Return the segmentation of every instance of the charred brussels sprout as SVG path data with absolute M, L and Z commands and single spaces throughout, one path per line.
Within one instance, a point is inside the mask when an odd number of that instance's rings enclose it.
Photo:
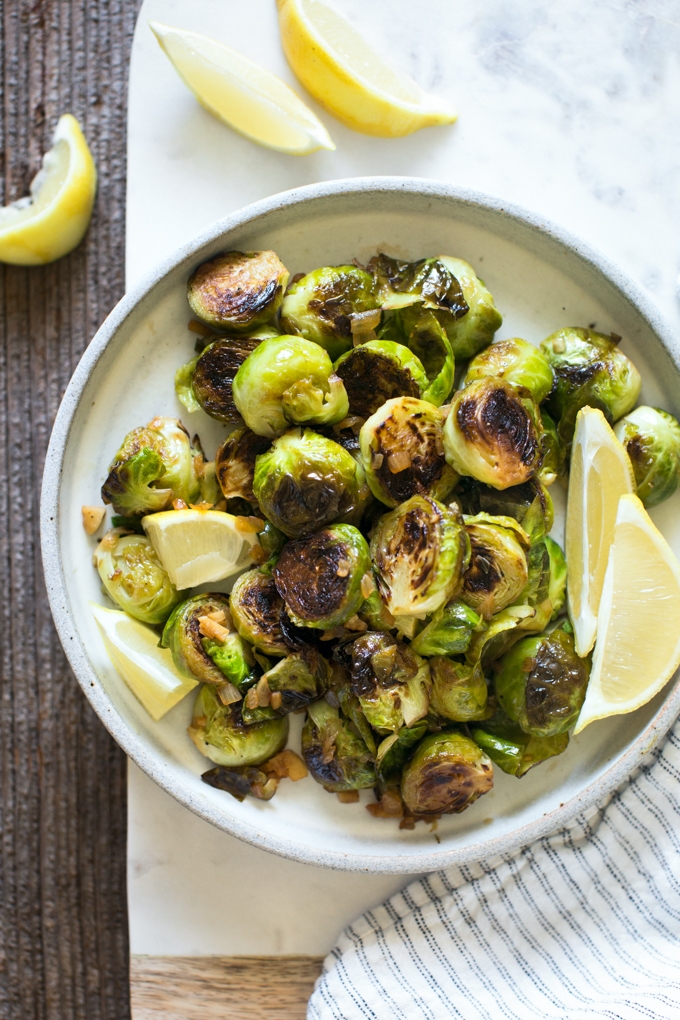
M 215 461 L 217 478 L 222 494 L 226 499 L 241 498 L 252 504 L 257 502 L 253 489 L 253 483 L 256 458 L 267 451 L 271 445 L 270 440 L 254 433 L 245 427 L 233 431 L 221 445 L 217 451 Z
M 468 367 L 464 385 L 483 378 L 489 377 L 502 379 L 514 387 L 521 387 L 528 390 L 536 404 L 540 404 L 550 394 L 553 384 L 553 371 L 544 354 L 532 344 L 519 337 L 495 342 L 474 357 Z
M 386 340 L 374 340 L 356 347 L 344 354 L 335 364 L 334 371 L 342 379 L 348 396 L 350 413 L 365 419 L 371 416 L 389 399 L 400 396 L 420 397 L 427 389 L 429 385 L 425 370 L 419 359 L 403 344 Z
M 433 312 L 417 304 L 398 313 L 398 322 L 404 334 L 404 341 L 410 350 L 418 357 L 424 368 L 428 379 L 428 385 L 423 394 L 423 398 L 437 406 L 444 404 L 451 392 L 454 383 L 455 361 L 450 343 L 442 326 Z
M 175 666 L 184 675 L 219 687 L 229 681 L 237 687 L 254 675 L 254 660 L 251 651 L 231 625 L 228 596 L 217 593 L 202 593 L 185 600 L 176 607 L 166 623 L 160 645 L 171 650 Z
M 413 815 L 426 818 L 447 813 L 460 813 L 493 787 L 493 768 L 490 759 L 471 739 L 458 732 L 443 732 L 428 735 L 420 743 L 404 769 L 401 785 L 401 791 L 404 802 Z
M 512 518 L 481 513 L 473 517 L 465 517 L 465 525 L 471 544 L 471 563 L 464 575 L 460 598 L 472 606 L 486 619 L 510 605 L 520 596 L 528 580 L 528 568 L 527 553 L 531 542 L 521 526 Z
M 194 707 L 192 722 L 188 732 L 199 752 L 218 765 L 229 767 L 256 766 L 263 763 L 283 749 L 288 739 L 288 717 L 278 718 L 244 726 L 241 714 L 241 702 L 224 706 L 221 701 L 216 690 L 207 684 L 200 688 Z
M 376 775 L 372 755 L 365 742 L 349 721 L 342 716 L 337 708 L 333 707 L 323 699 L 310 705 L 302 733 L 302 751 L 305 762 L 314 779 L 330 792 L 339 792 L 371 788 L 375 785 Z
M 458 474 L 472 477 L 497 489 L 504 489 L 526 482 L 540 468 L 542 429 L 537 406 L 529 396 L 524 396 L 502 380 L 486 378 L 474 382 L 455 394 L 444 426 L 444 444 L 446 459 Z
M 411 642 L 410 646 L 417 654 L 425 656 L 447 656 L 463 654 L 468 650 L 474 632 L 483 630 L 485 626 L 480 615 L 473 609 L 462 601 L 456 599 L 434 613 L 425 627 Z
M 273 438 L 282 434 L 291 423 L 334 424 L 347 416 L 349 404 L 343 383 L 332 371 L 332 363 L 327 353 L 319 345 L 299 337 L 283 336 L 262 341 L 239 368 L 233 381 L 233 399 L 247 426 L 256 434 Z
M 200 497 L 200 472 L 203 466 L 203 459 L 198 449 L 193 446 L 186 430 L 178 419 L 166 417 L 156 417 L 147 426 L 138 428 L 128 433 L 109 468 L 108 476 L 102 487 L 101 493 L 104 503 L 112 505 L 117 515 L 132 516 L 156 512 L 164 509 L 177 497 L 187 503 L 196 503 Z
M 282 302 L 289 274 L 274 251 L 246 252 L 233 251 L 218 256 L 198 267 L 188 281 L 187 297 L 190 307 L 197 318 L 213 327 L 236 333 L 246 332 L 273 320 Z
M 358 698 L 365 717 L 371 726 L 378 731 L 398 731 L 404 726 L 412 726 L 427 715 L 429 701 L 428 694 L 430 683 L 428 664 L 410 649 L 387 632 L 364 634 L 351 643 L 351 679 L 352 691 Z
M 144 536 L 136 534 L 124 534 L 118 529 L 113 529 L 103 537 L 94 554 L 94 562 L 106 592 L 119 607 L 131 616 L 150 625 L 162 625 L 181 598 L 162 566 L 149 540 Z
M 191 413 L 201 408 L 212 418 L 227 424 L 238 424 L 243 420 L 233 401 L 233 380 L 239 368 L 262 341 L 279 335 L 275 330 L 263 328 L 254 334 L 245 336 L 218 338 L 206 346 L 200 355 L 180 368 L 175 375 L 175 388 L 178 398 Z
M 418 304 L 427 309 L 434 309 L 446 313 L 453 319 L 466 315 L 468 310 L 461 286 L 454 274 L 437 258 L 428 258 L 410 263 L 380 253 L 370 260 L 368 267 L 375 281 L 375 290 L 381 306 L 385 309 L 399 309 Z
M 223 766 L 218 766 L 202 774 L 201 779 L 206 784 L 229 793 L 236 799 L 242 802 L 248 795 L 261 800 L 270 800 L 274 795 L 278 786 L 277 777 L 268 774 L 255 767 L 246 766 L 227 768 Z
M 229 605 L 233 622 L 240 636 L 266 655 L 285 656 L 290 650 L 281 628 L 281 617 L 284 610 L 284 603 L 277 590 L 272 576 L 254 568 L 244 573 L 236 580 L 229 598 Z
M 309 273 L 290 287 L 283 301 L 281 316 L 282 326 L 292 334 L 298 334 L 320 345 L 327 350 L 334 360 L 352 346 L 352 317 L 380 307 L 373 293 L 373 280 L 369 273 L 355 265 L 344 265 L 336 267 L 323 267 Z
M 601 334 L 589 329 L 571 327 L 557 331 L 542 342 L 541 347 L 554 372 L 555 386 L 548 402 L 548 410 L 558 423 L 558 431 L 564 443 L 571 444 L 578 411 L 586 405 L 601 409 L 610 422 L 615 422 L 632 410 L 640 393 L 641 377 L 632 362 L 618 349 L 618 337 Z
M 502 771 L 520 778 L 532 767 L 562 753 L 568 745 L 569 736 L 566 732 L 547 737 L 528 735 L 499 708 L 490 719 L 476 726 L 471 727 L 471 737 Z
M 388 401 L 363 424 L 360 434 L 361 455 L 368 483 L 374 496 L 389 507 L 394 507 L 415 495 L 428 495 L 439 500 L 445 499 L 457 482 L 457 475 L 444 459 L 443 434 L 444 416 L 440 410 L 428 402 L 410 397 L 398 397 Z
M 566 600 L 567 568 L 566 560 L 563 552 L 559 545 L 547 535 L 544 540 L 549 558 L 549 575 L 548 595 L 552 608 L 551 619 L 555 620 L 563 608 Z
M 282 552 L 274 569 L 274 577 L 277 589 L 285 602 L 288 615 L 296 625 L 326 630 L 339 626 L 356 614 L 363 601 L 362 582 L 365 574 L 370 571 L 370 557 L 368 545 L 362 534 L 352 525 L 340 524 L 325 528 L 306 538 L 288 542 Z
M 243 721 L 247 724 L 296 712 L 305 708 L 312 702 L 323 696 L 328 688 L 331 673 L 329 664 L 323 656 L 310 646 L 301 651 L 292 653 L 280 660 L 262 676 L 255 691 L 257 706 L 249 707 L 250 699 L 246 696 L 242 712 Z M 263 692 L 266 696 L 261 699 Z
M 471 478 L 462 478 L 456 488 L 455 496 L 464 513 L 472 516 L 482 512 L 497 516 L 511 516 L 520 523 L 532 542 L 538 541 L 551 530 L 554 522 L 554 510 L 552 500 L 544 484 L 537 478 L 533 478 L 524 484 L 510 487 L 502 491 L 480 483 Z
M 473 357 L 491 343 L 496 332 L 502 324 L 502 316 L 495 306 L 493 298 L 484 284 L 477 276 L 473 268 L 466 261 L 448 256 L 440 256 L 440 260 L 456 278 L 461 286 L 465 302 L 470 310 L 461 319 L 441 312 L 437 313 L 449 339 L 455 358 L 464 361 Z
M 431 688 L 430 693 L 430 713 L 436 719 L 458 722 L 467 722 L 484 719 L 486 714 L 488 693 L 487 686 L 482 670 L 479 666 L 473 666 L 445 657 L 438 656 L 430 659 Z
M 462 522 L 455 509 L 449 508 L 429 497 L 414 496 L 381 518 L 373 533 L 371 544 L 371 552 L 379 590 L 387 608 L 393 616 L 424 616 L 438 609 L 456 594 L 470 559 L 470 542 Z
M 658 408 L 640 406 L 620 421 L 615 429 L 615 433 L 628 452 L 634 471 L 638 496 L 646 507 L 656 506 L 671 496 L 676 490 L 680 481 L 680 425 L 673 415 Z
M 549 737 L 564 733 L 575 723 L 584 701 L 589 672 L 587 660 L 581 659 L 576 654 L 572 635 L 559 627 L 550 633 L 525 638 L 519 642 L 501 659 L 495 678 L 495 690 L 500 705 L 507 715 L 527 733 L 538 736 Z
M 541 466 L 538 472 L 538 477 L 545 486 L 549 486 L 559 477 L 564 474 L 566 461 L 566 449 L 553 418 L 542 408 L 540 414 L 543 433 L 542 438 L 542 459 Z
M 262 511 L 274 525 L 290 537 L 304 537 L 326 524 L 343 520 L 359 520 L 370 496 L 363 468 L 341 445 L 308 429 L 291 429 L 275 440 L 269 451 L 256 458 L 253 490 Z

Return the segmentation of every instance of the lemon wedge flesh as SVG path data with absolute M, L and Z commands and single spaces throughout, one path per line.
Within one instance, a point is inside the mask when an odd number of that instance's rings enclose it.
M 680 665 L 680 564 L 668 544 L 655 527 L 637 495 L 624 495 L 620 499 L 601 599 L 591 673 L 585 700 L 575 730 L 576 734 L 593 721 L 638 709 L 658 693 Z
M 113 665 L 149 714 L 157 721 L 197 686 L 197 681 L 182 676 L 175 668 L 170 650 L 158 646 L 158 635 L 155 631 L 121 611 L 108 609 L 93 603 L 89 603 L 101 633 L 105 647 Z
M 42 167 L 30 185 L 30 195 L 0 209 L 0 262 L 19 265 L 37 265 L 51 262 L 69 253 L 80 243 L 89 225 L 96 191 L 97 173 L 89 148 L 78 122 L 71 114 L 60 117 L 53 139 L 52 148 L 44 155 Z
M 396 71 L 379 56 L 354 27 L 332 8 L 319 0 L 278 0 L 280 34 L 284 52 L 293 71 L 310 94 L 331 113 L 350 128 L 366 134 L 387 137 L 403 136 L 427 126 L 454 122 L 457 118 L 455 111 L 444 101 L 428 95 L 408 76 Z
M 158 512 L 142 518 L 143 527 L 172 583 L 180 590 L 230 577 L 252 563 L 251 550 L 258 542 L 257 532 L 246 529 L 248 518 L 239 518 L 220 511 L 184 509 Z
M 198 100 L 207 110 L 239 133 L 263 146 L 292 155 L 305 155 L 320 149 L 336 149 L 327 131 L 315 115 L 281 79 L 232 49 L 208 37 L 152 21 L 149 25 L 179 75 Z
M 578 412 L 571 456 L 566 523 L 565 549 L 568 571 L 567 584 L 569 611 L 574 630 L 576 652 L 581 656 L 588 654 L 595 642 L 598 611 L 620 497 L 635 492 L 634 476 L 629 457 L 600 410 L 587 407 Z

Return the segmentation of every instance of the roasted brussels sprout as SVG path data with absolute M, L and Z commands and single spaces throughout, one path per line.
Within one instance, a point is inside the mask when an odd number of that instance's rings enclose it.
M 470 543 L 462 521 L 455 509 L 447 507 L 430 497 L 413 496 L 394 510 L 382 517 L 375 529 L 371 540 L 371 552 L 379 591 L 388 610 L 394 616 L 418 616 L 423 618 L 449 601 L 458 591 L 470 558 Z
M 207 683 L 200 688 L 194 707 L 192 721 L 188 731 L 199 752 L 217 764 L 228 767 L 255 766 L 263 763 L 283 749 L 287 741 L 289 726 L 287 717 L 272 719 L 250 725 L 244 725 L 241 715 L 241 702 L 225 705 L 221 701 L 217 691 Z
M 384 816 L 403 816 L 403 806 L 399 789 L 404 766 L 413 752 L 415 747 L 427 733 L 427 723 L 423 719 L 411 727 L 403 727 L 397 732 L 388 734 L 381 742 L 376 751 L 375 761 L 377 776 L 376 791 L 380 796 L 381 804 L 385 805 L 384 794 L 389 790 L 392 794 L 389 812 L 375 810 L 375 813 Z
M 309 646 L 300 651 L 287 655 L 262 675 L 255 688 L 251 688 L 253 699 L 246 695 L 242 711 L 243 721 L 248 724 L 302 710 L 311 702 L 323 696 L 328 688 L 331 673 L 329 663 L 317 650 Z
M 274 577 L 277 589 L 284 600 L 289 617 L 296 625 L 327 630 L 342 624 L 356 614 L 363 601 L 362 582 L 364 575 L 370 571 L 370 557 L 368 545 L 362 534 L 355 527 L 345 524 L 337 524 L 320 530 L 308 537 L 288 542 L 282 551 L 274 570 Z
M 471 561 L 464 575 L 460 598 L 477 610 L 485 620 L 514 602 L 520 596 L 528 581 L 528 566 L 527 555 L 530 545 L 530 540 L 522 528 L 514 518 L 481 513 L 473 517 L 464 517 L 465 525 L 471 544 Z
M 458 280 L 438 258 L 427 258 L 411 263 L 379 253 L 370 260 L 368 267 L 375 281 L 375 290 L 381 306 L 385 309 L 399 309 L 420 303 L 424 308 L 442 310 L 453 318 L 459 318 L 467 313 L 468 307 Z
M 628 452 L 634 471 L 638 496 L 646 507 L 656 506 L 671 496 L 676 490 L 680 481 L 680 425 L 673 415 L 658 408 L 639 406 L 616 425 L 615 433 Z
M 470 310 L 461 319 L 439 311 L 437 315 L 445 330 L 455 358 L 464 361 L 473 357 L 491 343 L 496 332 L 502 324 L 502 317 L 496 307 L 492 296 L 484 284 L 477 276 L 473 268 L 466 261 L 448 256 L 439 256 L 440 260 L 455 277 L 461 286 L 465 302 Z
M 119 607 L 131 616 L 150 625 L 162 625 L 181 598 L 162 566 L 149 540 L 144 535 L 123 533 L 121 529 L 113 529 L 106 533 L 96 548 L 93 559 L 105 591 Z
M 330 792 L 339 792 L 370 788 L 375 785 L 376 775 L 372 755 L 363 739 L 340 713 L 337 707 L 333 707 L 323 699 L 310 705 L 302 733 L 302 751 L 304 759 L 314 779 Z
M 429 701 L 428 694 L 430 682 L 428 664 L 402 643 L 397 641 L 390 633 L 384 631 L 376 633 L 367 633 L 354 640 L 349 647 L 351 651 L 351 679 L 352 691 L 358 698 L 365 717 L 371 726 L 378 731 L 398 731 L 404 726 L 411 726 L 427 715 Z
M 218 448 L 215 458 L 215 468 L 220 489 L 225 499 L 241 498 L 252 504 L 257 503 L 253 488 L 253 483 L 256 458 L 267 451 L 271 445 L 270 440 L 254 433 L 245 426 L 233 431 Z
M 502 379 L 513 386 L 528 390 L 536 404 L 540 404 L 550 394 L 553 384 L 553 371 L 543 353 L 532 344 L 520 338 L 513 338 L 495 342 L 475 356 L 468 367 L 464 383 L 465 387 L 475 380 L 489 377 Z
M 369 629 L 373 631 L 387 630 L 392 629 L 395 625 L 394 617 L 388 611 L 376 587 L 366 598 L 359 609 L 358 614 L 360 619 L 367 623 Z M 368 578 L 371 584 L 374 584 L 372 574 Z
M 177 606 L 167 621 L 160 644 L 171 650 L 175 666 L 184 675 L 220 687 L 228 681 L 238 687 L 254 675 L 254 660 L 250 648 L 233 628 L 231 622 L 228 596 L 218 593 L 203 593 L 190 597 Z
M 538 472 L 538 477 L 545 486 L 549 486 L 560 476 L 564 473 L 566 460 L 566 449 L 553 419 L 544 409 L 540 409 L 540 415 L 543 434 L 542 439 L 542 457 L 541 466 Z
M 500 705 L 507 715 L 526 732 L 537 736 L 548 737 L 566 732 L 575 722 L 584 701 L 589 671 L 587 660 L 579 658 L 575 651 L 573 636 L 562 627 L 549 633 L 522 639 L 500 660 L 495 677 L 495 690 Z
M 554 521 L 554 510 L 552 500 L 544 484 L 537 478 L 533 478 L 524 484 L 510 487 L 502 491 L 482 484 L 471 478 L 462 478 L 456 488 L 455 497 L 465 514 L 472 516 L 484 512 L 497 516 L 511 516 L 520 523 L 532 542 L 536 542 L 551 531 Z
M 368 483 L 374 496 L 389 507 L 395 507 L 414 495 L 428 496 L 444 501 L 459 479 L 444 457 L 443 434 L 444 416 L 440 410 L 428 402 L 407 396 L 390 399 L 363 424 L 360 434 L 361 457 Z
M 601 409 L 610 422 L 615 422 L 632 410 L 640 393 L 641 377 L 632 362 L 616 347 L 620 339 L 614 335 L 608 336 L 589 329 L 571 327 L 557 331 L 542 342 L 541 347 L 554 372 L 555 384 L 548 402 L 548 410 L 558 423 L 558 431 L 564 443 L 571 444 L 578 411 L 586 405 Z
M 421 656 L 449 656 L 463 654 L 468 650 L 474 632 L 482 630 L 486 627 L 480 615 L 473 609 L 462 601 L 456 599 L 435 612 L 425 627 L 411 642 L 410 648 Z
M 347 416 L 349 405 L 343 383 L 332 371 L 332 363 L 327 353 L 317 344 L 299 337 L 281 336 L 261 342 L 238 370 L 233 381 L 233 399 L 247 426 L 256 434 L 273 438 L 282 434 L 291 423 L 334 424 Z
M 187 292 L 188 303 L 196 317 L 210 326 L 236 333 L 246 332 L 273 320 L 281 304 L 290 274 L 273 251 L 249 252 L 230 251 L 200 265 L 189 278 Z
M 505 489 L 525 482 L 540 468 L 542 431 L 538 407 L 529 396 L 524 396 L 502 380 L 486 378 L 475 381 L 455 394 L 444 427 L 444 448 L 447 461 L 458 474 L 472 477 L 497 489 Z
M 281 314 L 281 325 L 292 334 L 298 334 L 326 349 L 334 360 L 352 346 L 352 316 L 379 308 L 379 303 L 373 293 L 373 280 L 369 273 L 353 264 L 334 267 L 322 267 L 307 274 L 290 287 L 284 298 Z
M 431 681 L 430 698 L 430 714 L 436 720 L 467 722 L 484 719 L 487 713 L 488 688 L 480 665 L 473 666 L 442 656 L 437 656 L 429 660 Z
M 418 357 L 424 368 L 428 379 L 428 385 L 422 394 L 423 398 L 437 406 L 444 404 L 453 389 L 455 370 L 455 361 L 449 340 L 435 313 L 419 305 L 416 305 L 397 313 L 397 318 L 404 335 L 404 341 L 413 354 Z
M 568 745 L 569 737 L 567 732 L 547 737 L 527 734 L 500 709 L 497 709 L 492 718 L 471 728 L 471 737 L 502 771 L 520 778 L 532 767 L 563 752 Z
M 256 460 L 253 489 L 262 511 L 276 527 L 290 537 L 303 537 L 330 523 L 342 521 L 359 521 L 370 496 L 362 465 L 338 444 L 309 429 L 293 428 L 275 440 L 269 451 L 258 456 Z
M 103 503 L 112 504 L 116 514 L 131 516 L 157 512 L 164 509 L 177 497 L 187 503 L 196 503 L 200 497 L 200 472 L 204 463 L 201 453 L 191 442 L 187 431 L 178 419 L 166 417 L 155 417 L 147 426 L 134 429 L 125 438 L 109 468 L 109 474 L 101 489 Z
M 551 620 L 556 620 L 564 606 L 566 600 L 567 568 L 566 560 L 563 552 L 559 545 L 547 535 L 543 540 L 549 557 L 549 573 L 548 596 L 552 607 Z
M 266 655 L 285 656 L 290 650 L 281 628 L 281 616 L 284 611 L 284 603 L 277 590 L 272 576 L 254 568 L 239 576 L 234 584 L 229 599 L 229 604 L 232 620 L 240 636 Z
M 524 636 L 523 627 L 532 623 L 536 615 L 536 609 L 528 604 L 518 604 L 508 607 L 494 616 L 485 629 L 474 634 L 466 654 L 466 661 L 471 665 L 479 665 L 485 668 L 495 661 Z
M 420 397 L 429 387 L 428 377 L 421 362 L 404 344 L 387 340 L 374 340 L 356 347 L 341 356 L 334 366 L 335 373 L 342 379 L 348 396 L 350 413 L 365 419 L 371 416 L 389 399 L 400 396 Z
M 420 743 L 404 768 L 401 785 L 401 793 L 405 804 L 412 814 L 420 818 L 437 817 L 446 813 L 460 813 L 493 787 L 493 769 L 491 761 L 471 739 L 458 732 L 442 732 L 428 735 Z

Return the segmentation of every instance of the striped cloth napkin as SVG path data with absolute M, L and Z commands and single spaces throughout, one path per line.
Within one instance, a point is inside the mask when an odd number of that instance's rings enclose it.
M 307 1020 L 534 1020 L 641 1020 L 680 1020 L 680 722 L 669 736 L 607 804 L 515 854 L 434 874 L 413 883 L 348 928 L 328 958 L 309 1004 Z

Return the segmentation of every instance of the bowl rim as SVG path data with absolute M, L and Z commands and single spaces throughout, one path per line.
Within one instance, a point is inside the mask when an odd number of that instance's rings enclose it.
M 71 378 L 55 418 L 44 466 L 40 512 L 41 549 L 47 594 L 55 625 L 69 664 L 96 714 L 127 755 L 152 779 L 187 808 L 220 829 L 254 846 L 299 862 L 340 870 L 403 874 L 423 873 L 511 853 L 558 829 L 605 798 L 623 783 L 667 732 L 680 712 L 680 685 L 678 681 L 660 708 L 631 746 L 608 769 L 560 807 L 506 834 L 468 846 L 416 854 L 352 853 L 319 849 L 261 831 L 257 826 L 233 816 L 226 818 L 173 773 L 173 769 L 144 745 L 144 739 L 115 708 L 88 659 L 70 610 L 60 546 L 60 496 L 63 462 L 84 388 L 111 340 L 140 303 L 182 261 L 226 233 L 251 224 L 270 213 L 328 197 L 366 193 L 409 193 L 415 196 L 449 200 L 459 206 L 495 213 L 512 220 L 568 249 L 612 286 L 619 296 L 631 304 L 658 339 L 680 373 L 680 341 L 649 298 L 619 267 L 583 240 L 539 214 L 495 196 L 435 180 L 415 177 L 382 176 L 349 178 L 317 183 L 285 191 L 248 205 L 218 220 L 191 238 L 155 266 L 127 292 L 109 314 L 85 350 Z

